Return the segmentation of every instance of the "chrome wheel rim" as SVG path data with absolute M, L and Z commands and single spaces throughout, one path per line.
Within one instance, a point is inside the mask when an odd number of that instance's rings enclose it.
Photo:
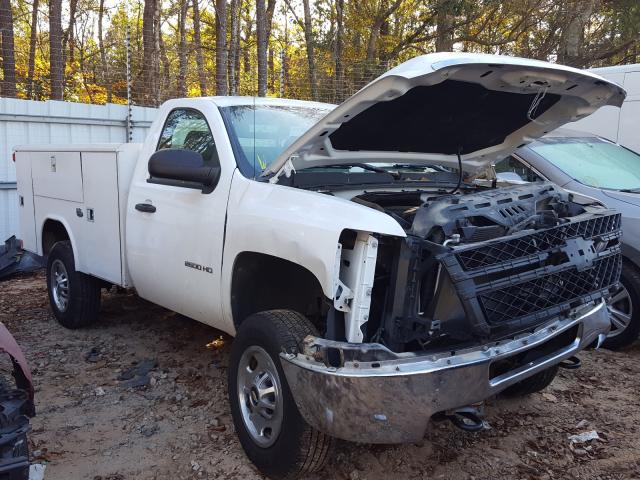
M 607 305 L 611 321 L 611 329 L 608 335 L 608 338 L 612 338 L 617 336 L 624 332 L 631 322 L 633 313 L 633 308 L 630 295 L 627 289 L 621 283 L 620 286 L 612 295 Z
M 56 259 L 52 263 L 50 272 L 52 297 L 56 306 L 59 311 L 64 312 L 67 310 L 69 303 L 69 277 L 64 263 L 60 260 Z
M 240 360 L 237 378 L 237 390 L 240 408 L 244 424 L 253 441 L 262 448 L 266 448 L 272 445 L 277 439 L 282 426 L 283 414 L 281 382 L 275 365 L 268 353 L 262 348 L 258 346 L 251 346 L 245 350 Z

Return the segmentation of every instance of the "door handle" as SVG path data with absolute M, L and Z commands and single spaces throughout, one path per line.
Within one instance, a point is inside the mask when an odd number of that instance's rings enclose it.
M 135 209 L 142 212 L 148 213 L 152 213 L 156 212 L 156 207 L 151 204 L 147 203 L 140 203 L 135 205 Z

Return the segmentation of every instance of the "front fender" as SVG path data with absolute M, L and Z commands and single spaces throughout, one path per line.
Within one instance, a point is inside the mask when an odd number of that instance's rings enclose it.
M 248 179 L 235 170 L 229 199 L 223 268 L 223 278 L 228 279 L 223 282 L 225 305 L 225 317 L 231 322 L 230 282 L 234 261 L 238 254 L 248 251 L 267 254 L 293 262 L 309 270 L 318 280 L 326 296 L 332 299 L 336 264 L 336 254 L 340 235 L 344 229 L 401 237 L 407 236 L 400 225 L 388 215 L 364 206 L 337 197 L 275 184 L 259 182 Z

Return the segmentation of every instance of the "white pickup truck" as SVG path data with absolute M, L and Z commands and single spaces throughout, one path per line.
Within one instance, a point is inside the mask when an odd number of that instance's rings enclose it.
M 175 99 L 164 103 L 143 145 L 59 145 L 15 148 L 23 248 L 47 257 L 47 281 L 52 310 L 62 325 L 73 329 L 91 324 L 99 315 L 101 289 L 113 285 L 136 289 L 141 297 L 234 335 L 229 371 L 229 400 L 238 436 L 249 458 L 267 475 L 280 479 L 319 469 L 327 457 L 332 437 L 361 442 L 390 443 L 420 441 L 433 415 L 444 416 L 468 431 L 483 427 L 474 405 L 499 392 L 520 396 L 547 387 L 560 366 L 577 366 L 576 352 L 602 340 L 610 325 L 603 303 L 620 275 L 620 216 L 599 204 L 545 182 L 500 189 L 475 186 L 472 175 L 520 146 L 569 121 L 586 116 L 603 105 L 621 105 L 626 93 L 617 85 L 588 72 L 532 60 L 469 54 L 432 54 L 411 59 L 377 79 L 339 106 L 277 99 L 230 97 Z

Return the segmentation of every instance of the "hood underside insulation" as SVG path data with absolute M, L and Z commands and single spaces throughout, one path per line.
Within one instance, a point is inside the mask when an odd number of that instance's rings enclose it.
M 349 121 L 344 123 L 329 136 L 334 149 L 347 151 L 370 150 L 396 152 L 416 152 L 452 154 L 476 151 L 503 143 L 506 136 L 530 122 L 527 113 L 537 94 L 520 94 L 490 90 L 479 84 L 453 80 L 447 80 L 434 85 L 414 87 L 405 94 L 390 101 L 376 103 Z M 539 116 L 554 105 L 561 97 L 554 94 L 547 94 L 542 99 L 533 113 L 532 118 Z M 425 105 L 423 109 L 416 109 L 414 105 Z

